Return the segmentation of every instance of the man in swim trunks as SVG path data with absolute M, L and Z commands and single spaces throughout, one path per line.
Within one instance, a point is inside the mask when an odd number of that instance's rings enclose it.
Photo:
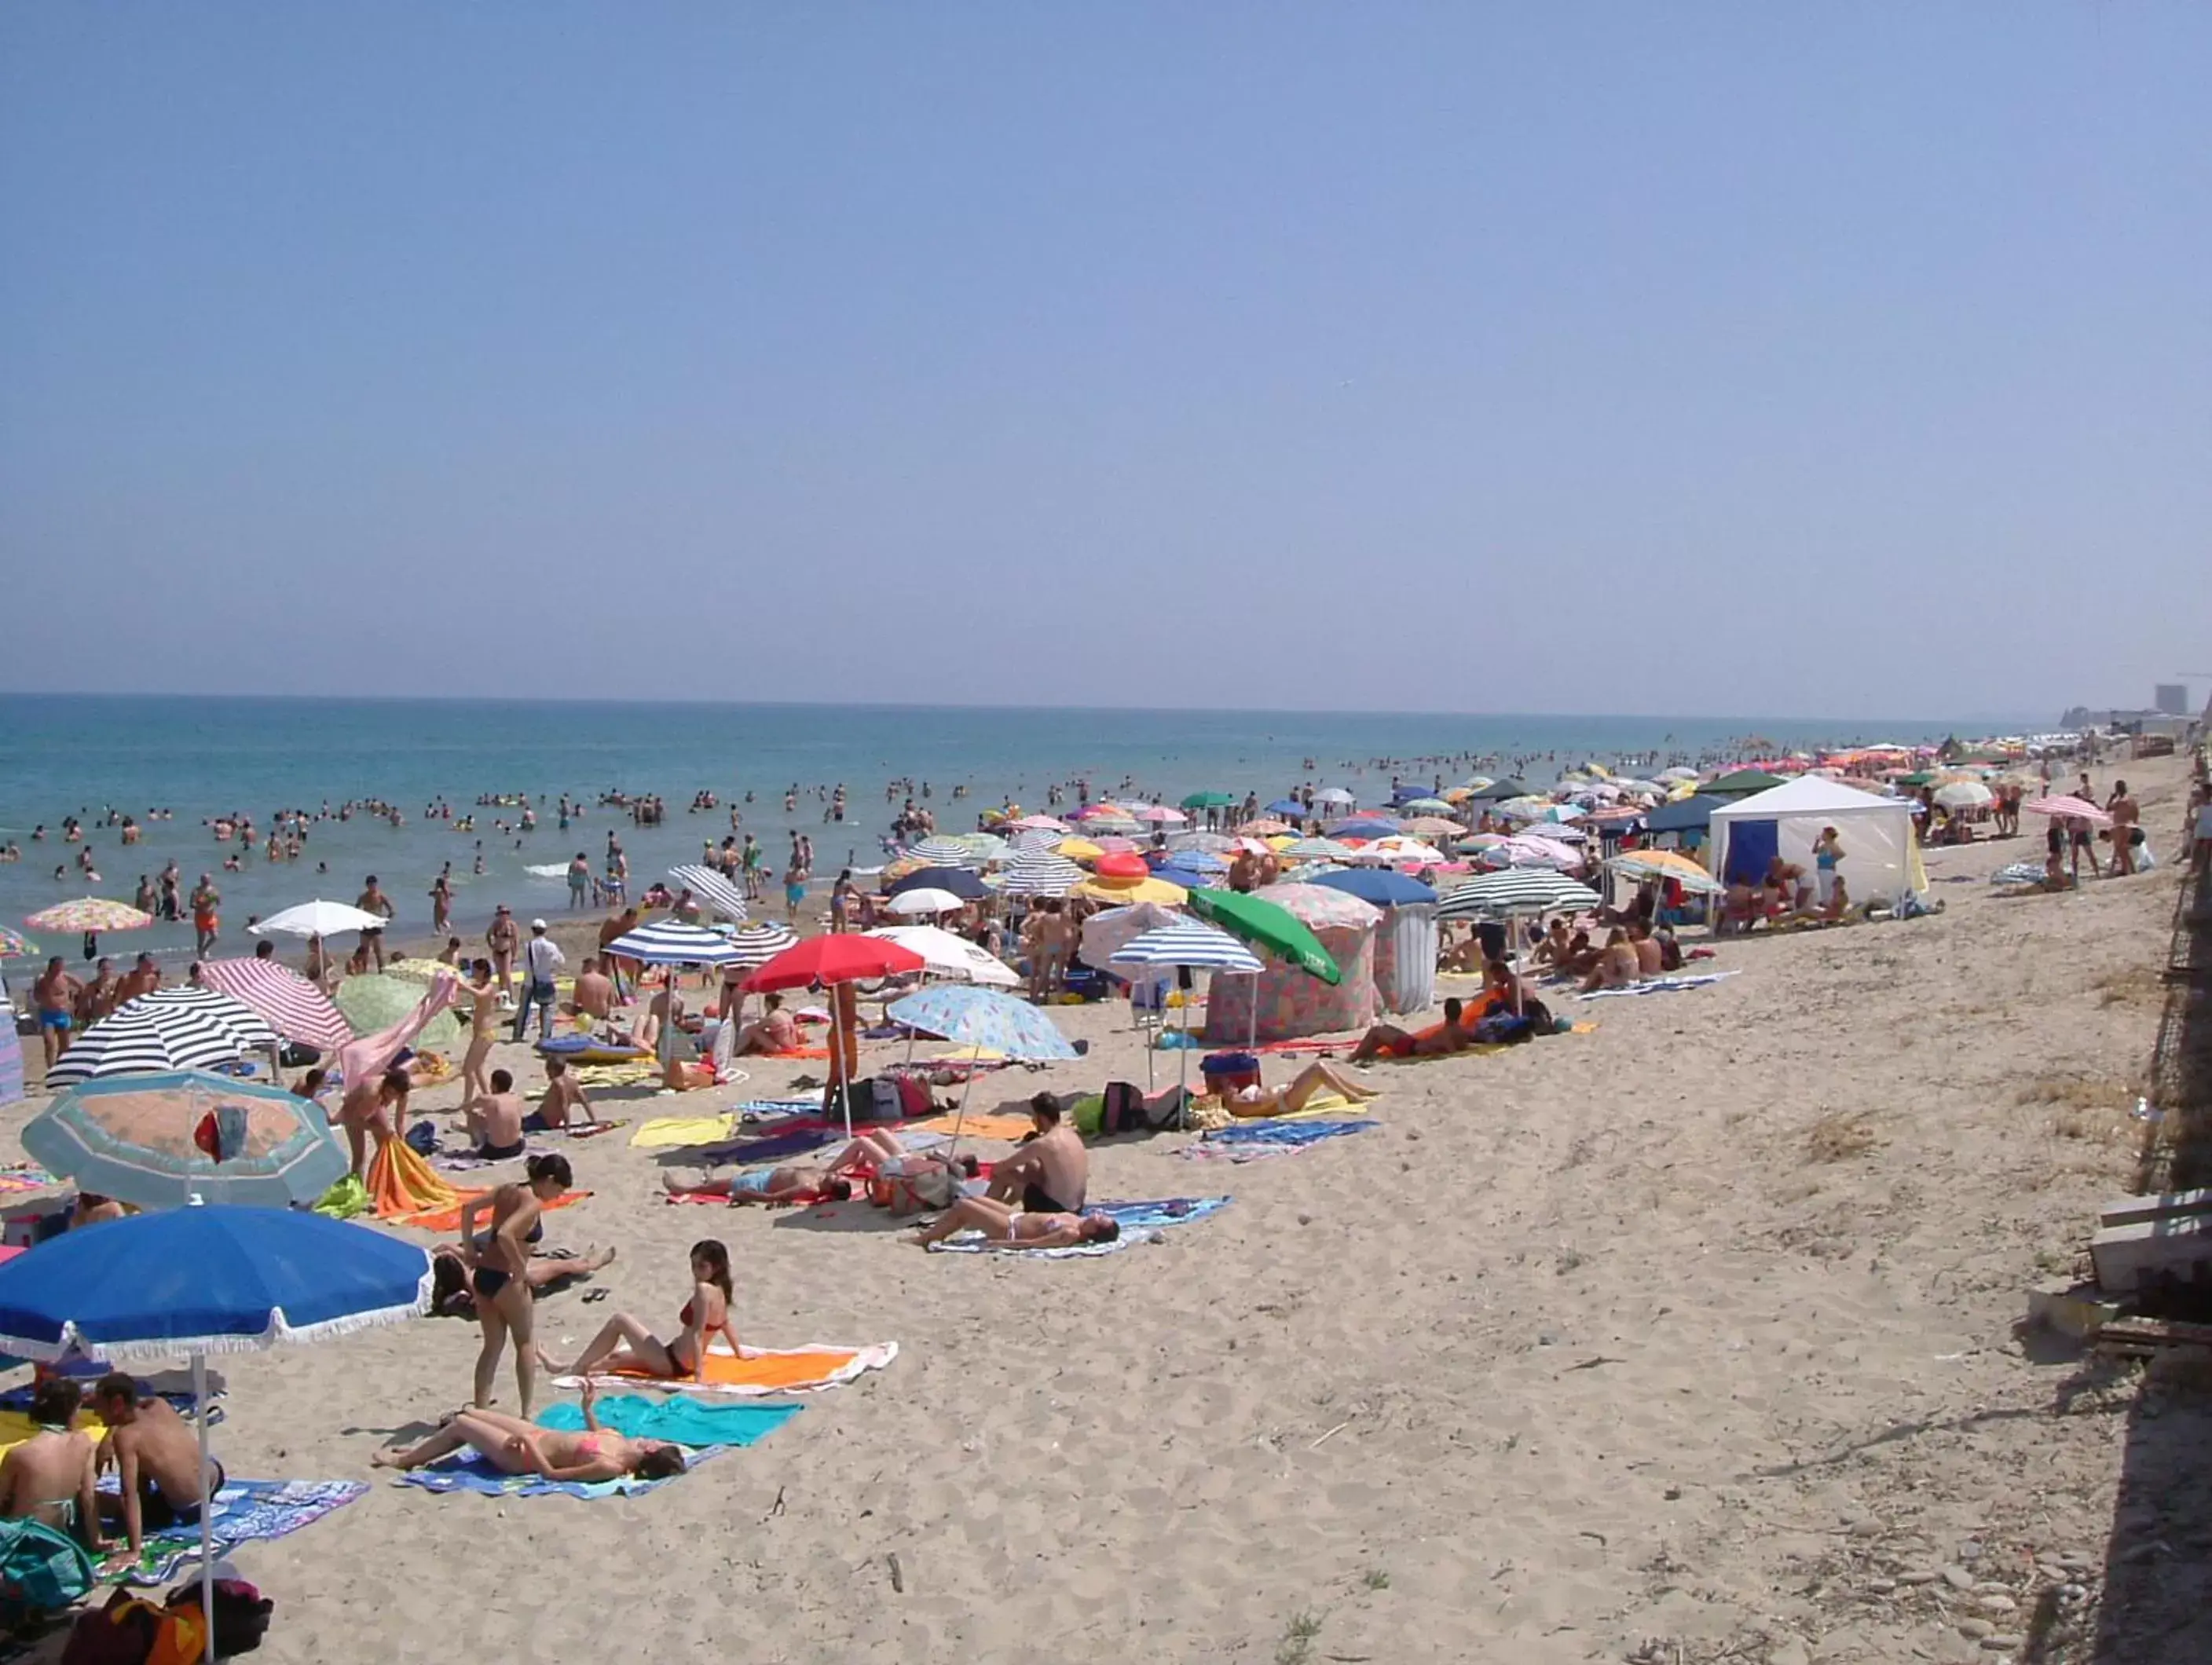
M 220 893 L 210 873 L 204 872 L 191 895 L 190 902 L 196 934 L 196 953 L 204 957 L 209 954 L 219 934 L 219 920 Z
M 584 961 L 574 985 L 574 1004 L 578 1013 L 599 1020 L 611 1018 L 617 999 L 615 985 L 602 968 L 602 961 L 588 956 Z
M 565 1131 L 573 1125 L 590 1126 L 594 1122 L 584 1091 L 571 1073 L 564 1059 L 550 1056 L 544 1061 L 548 1084 L 536 1111 L 524 1121 L 525 1130 Z
M 120 1498 L 102 1500 L 120 1514 L 133 1557 L 142 1551 L 146 1531 L 198 1525 L 205 1500 L 219 1492 L 225 1479 L 221 1465 L 210 1459 L 207 1488 L 203 1490 L 198 1438 L 193 1427 L 162 1398 L 140 1398 L 135 1381 L 126 1374 L 112 1373 L 97 1382 L 91 1397 L 92 1408 L 109 1430 L 97 1455 L 100 1468 L 116 1467 L 120 1480 Z
M 486 1160 L 504 1160 L 522 1155 L 525 1146 L 522 1123 L 526 1113 L 520 1096 L 515 1092 L 513 1074 L 502 1067 L 490 1072 L 489 1093 L 481 1094 L 463 1107 L 464 1118 L 478 1157 Z
M 395 907 L 380 887 L 376 875 L 367 876 L 363 890 L 357 898 L 356 906 L 364 911 L 388 920 L 395 915 Z M 378 972 L 384 970 L 383 931 L 381 927 L 361 931 L 360 945 L 371 957 Z
M 1443 1002 L 1442 1023 L 1418 1031 L 1408 1031 L 1394 1025 L 1377 1024 L 1367 1031 L 1350 1057 L 1351 1063 L 1364 1064 L 1378 1057 L 1405 1058 L 1439 1056 L 1462 1051 L 1472 1043 L 1472 1036 L 1461 1025 L 1464 1006 L 1458 998 L 1449 998 Z
M 76 1005 L 82 987 L 78 981 L 68 973 L 64 957 L 55 956 L 33 987 L 38 1024 L 44 1047 L 46 1065 L 50 1070 L 70 1045 Z
M 1081 1212 L 1087 1194 L 1088 1153 L 1073 1127 L 1063 1121 L 1061 1105 L 1051 1093 L 1041 1091 L 1029 1102 L 1034 1131 L 1013 1153 L 994 1164 L 987 1196 L 1002 1201 L 1017 1199 L 1027 1212 L 1074 1215 Z
M 118 992 L 117 1004 L 121 1005 L 143 994 L 153 993 L 162 986 L 162 974 L 150 953 L 142 952 L 137 957 L 131 972 L 123 978 Z

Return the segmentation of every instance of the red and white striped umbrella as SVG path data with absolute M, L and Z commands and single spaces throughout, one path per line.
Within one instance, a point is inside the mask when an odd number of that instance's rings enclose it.
M 271 960 L 234 958 L 206 961 L 201 966 L 201 982 L 247 1006 L 288 1040 L 332 1051 L 354 1039 L 351 1027 L 329 997 L 302 975 Z

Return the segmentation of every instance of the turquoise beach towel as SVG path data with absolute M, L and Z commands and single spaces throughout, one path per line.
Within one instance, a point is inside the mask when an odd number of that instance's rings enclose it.
M 667 1441 L 695 1448 L 750 1446 L 765 1437 L 805 1408 L 798 1404 L 713 1403 L 682 1395 L 659 1401 L 637 1395 L 599 1399 L 594 1410 L 601 1425 L 627 1437 Z M 580 1405 L 562 1402 L 548 1407 L 536 1419 L 541 1426 L 574 1432 L 585 1427 Z

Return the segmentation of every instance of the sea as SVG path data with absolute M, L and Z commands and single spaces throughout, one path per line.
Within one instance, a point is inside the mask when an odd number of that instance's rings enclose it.
M 939 831 L 973 830 L 979 812 L 1008 803 L 1041 810 L 1055 782 L 1073 808 L 1085 782 L 1094 795 L 1176 801 L 1195 791 L 1256 792 L 1263 803 L 1305 783 L 1346 787 L 1366 805 L 1388 801 L 1394 781 L 1450 785 L 1474 771 L 1547 781 L 1581 761 L 1625 762 L 1648 770 L 1847 742 L 1921 743 L 1993 729 L 1978 722 L 1109 709 L 0 694 L 0 850 L 12 842 L 21 858 L 0 866 L 0 923 L 85 894 L 130 902 L 140 878 L 176 860 L 185 888 L 211 872 L 222 895 L 223 952 L 250 952 L 246 921 L 317 896 L 351 902 L 373 872 L 398 906 L 395 939 L 428 936 L 431 883 L 451 863 L 455 927 L 473 941 L 501 902 L 525 919 L 568 909 L 565 883 L 526 871 L 586 854 L 599 867 L 611 831 L 629 857 L 632 893 L 730 834 L 732 808 L 780 866 L 797 831 L 811 836 L 817 884 L 845 867 L 880 866 L 890 819 L 908 797 L 933 811 Z M 220 816 L 250 815 L 264 839 L 276 811 L 314 816 L 301 857 L 274 863 L 216 841 L 210 824 Z M 190 925 L 165 924 L 102 939 L 102 952 L 190 956 Z M 665 822 L 649 828 L 600 800 L 610 793 L 665 799 Z M 59 827 L 72 814 L 84 823 L 98 883 L 80 873 Z M 532 799 L 538 825 L 520 833 L 518 808 L 477 805 L 492 795 Z M 397 806 L 405 823 L 337 811 L 364 800 Z M 137 817 L 143 841 L 124 848 L 109 809 Z M 77 939 L 28 932 L 41 948 L 77 957 Z M 564 834 L 553 808 L 562 793 L 583 806 Z M 846 820 L 830 820 L 831 789 L 848 788 Z M 702 791 L 717 797 L 714 811 L 689 809 Z M 452 824 L 473 811 L 472 833 Z

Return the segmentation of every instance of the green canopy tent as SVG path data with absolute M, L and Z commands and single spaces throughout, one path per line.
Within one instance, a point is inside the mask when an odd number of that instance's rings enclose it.
M 1744 796 L 1787 785 L 1785 777 L 1757 769 L 1742 769 L 1728 774 L 1699 787 L 1698 791 L 1702 795 Z

